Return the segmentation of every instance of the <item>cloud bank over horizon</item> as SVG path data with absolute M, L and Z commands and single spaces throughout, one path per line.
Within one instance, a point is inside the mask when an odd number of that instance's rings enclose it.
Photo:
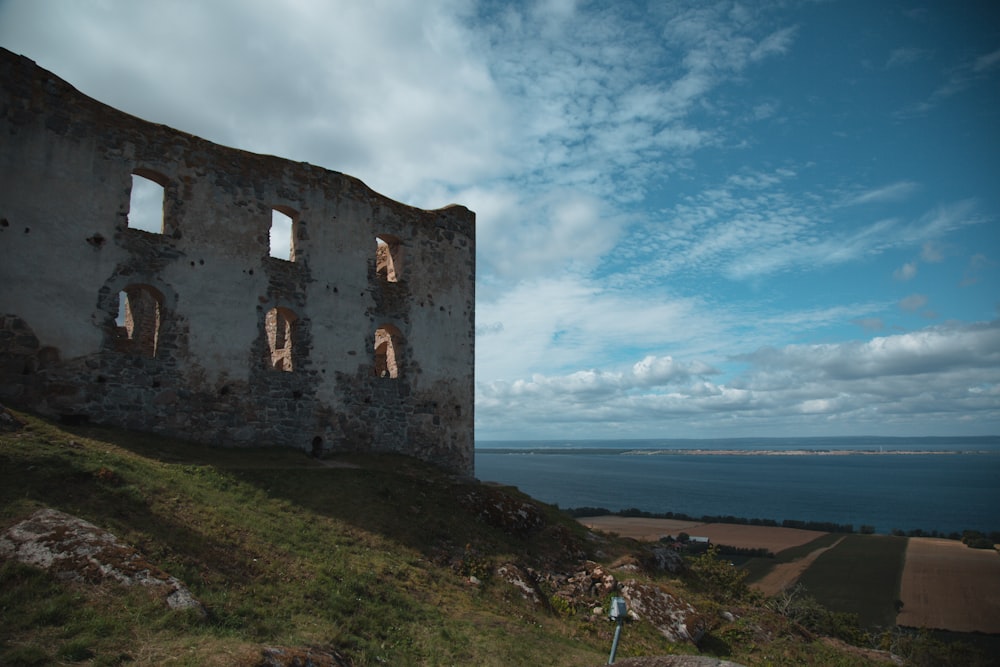
M 478 439 L 842 435 L 955 435 L 1000 433 L 1000 195 L 994 183 L 1000 168 L 1000 39 L 992 29 L 1000 14 L 988 1 L 925 10 L 904 0 L 873 4 L 694 2 L 593 4 L 574 0 L 280 3 L 259 0 L 177 1 L 169 7 L 121 0 L 69 3 L 52 0 L 0 1 L 0 46 L 22 53 L 102 102 L 223 144 L 308 162 L 350 174 L 390 197 L 428 209 L 458 202 L 477 212 L 477 435 Z

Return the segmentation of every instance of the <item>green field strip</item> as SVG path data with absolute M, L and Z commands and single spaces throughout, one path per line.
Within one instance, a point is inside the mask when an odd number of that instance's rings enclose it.
M 907 542 L 908 538 L 872 535 L 847 535 L 837 546 L 821 554 L 799 579 L 809 594 L 830 610 L 857 614 L 863 626 L 894 627 Z
M 772 558 L 753 558 L 746 560 L 742 567 L 747 573 L 747 583 L 753 583 L 760 580 L 770 572 L 778 565 L 792 562 L 808 555 L 818 549 L 830 547 L 845 535 L 838 533 L 826 533 L 804 544 L 788 548 L 779 552 Z

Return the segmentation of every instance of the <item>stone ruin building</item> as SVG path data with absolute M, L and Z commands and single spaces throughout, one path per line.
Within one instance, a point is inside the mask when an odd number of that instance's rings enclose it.
M 311 452 L 369 451 L 406 453 L 465 475 L 473 474 L 475 215 L 461 205 L 430 211 L 409 207 L 375 193 L 356 178 L 307 164 L 233 149 L 129 115 L 91 99 L 26 58 L 0 48 L 0 402 L 64 419 L 108 424 L 212 444 L 292 446 Z M 135 191 L 155 195 L 155 224 L 137 229 Z

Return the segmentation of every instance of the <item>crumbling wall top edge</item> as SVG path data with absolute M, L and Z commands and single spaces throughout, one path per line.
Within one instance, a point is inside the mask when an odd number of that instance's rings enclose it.
M 409 211 L 419 217 L 437 218 L 442 214 L 465 219 L 474 224 L 475 214 L 462 205 L 452 204 L 436 209 L 425 209 L 404 203 L 377 192 L 358 178 L 332 169 L 265 153 L 258 153 L 218 143 L 167 125 L 133 115 L 90 97 L 57 75 L 38 65 L 33 59 L 0 46 L 0 81 L 6 97 L 20 98 L 50 113 L 70 114 L 83 112 L 92 122 L 135 132 L 151 139 L 158 135 L 187 145 L 187 153 L 199 150 L 216 154 L 222 161 L 239 163 L 249 167 L 255 163 L 261 174 L 284 170 L 297 180 L 304 182 L 321 182 L 333 179 L 341 180 L 348 189 L 363 192 L 366 197 L 399 212 Z M 49 102 L 59 98 L 64 104 L 54 105 Z

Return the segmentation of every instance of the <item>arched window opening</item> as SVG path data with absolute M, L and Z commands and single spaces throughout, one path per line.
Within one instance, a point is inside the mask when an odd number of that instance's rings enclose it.
M 398 282 L 402 276 L 402 243 L 397 237 L 389 235 L 378 235 L 376 239 L 376 272 L 379 277 L 389 282 Z
M 164 196 L 167 179 L 161 175 L 149 170 L 137 170 L 132 175 L 132 181 L 130 203 L 128 214 L 128 227 L 162 235 L 164 231 Z
M 295 230 L 299 214 L 292 208 L 281 206 L 275 206 L 271 212 L 271 224 L 269 234 L 269 253 L 271 257 L 289 261 L 295 261 Z
M 123 333 L 123 337 L 129 341 L 131 349 L 145 356 L 155 357 L 158 348 L 162 306 L 162 296 L 151 287 L 143 285 L 130 285 L 119 293 L 119 310 L 116 322 Z
M 390 378 L 398 378 L 399 374 L 400 358 L 402 347 L 402 335 L 396 327 L 386 324 L 376 330 L 375 335 L 374 348 L 375 354 L 374 373 L 377 377 Z
M 293 363 L 293 333 L 297 317 L 292 310 L 280 307 L 270 309 L 265 318 L 265 326 L 268 344 L 269 355 L 268 360 L 271 368 L 275 370 L 290 372 L 294 370 Z

